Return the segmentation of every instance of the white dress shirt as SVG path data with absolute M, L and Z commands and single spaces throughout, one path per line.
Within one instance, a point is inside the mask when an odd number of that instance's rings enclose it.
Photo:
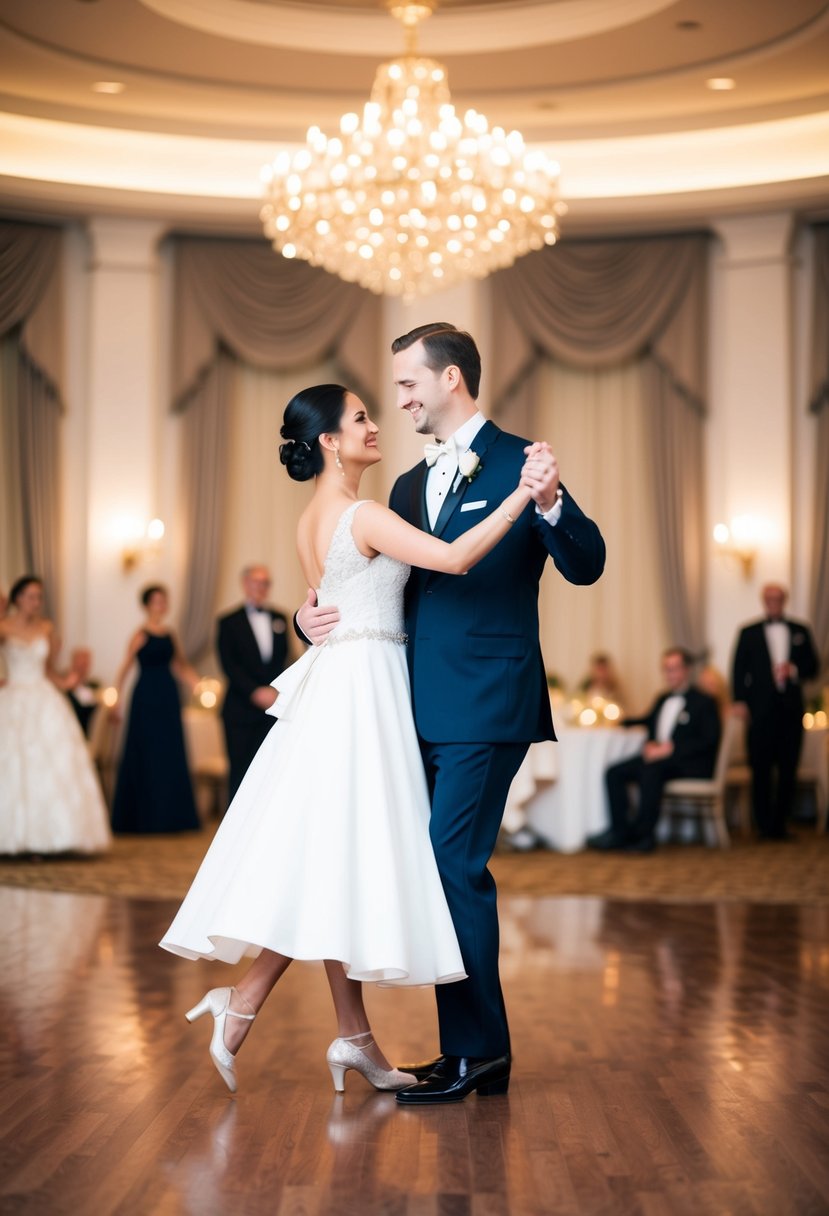
M 270 613 L 266 608 L 259 610 L 251 603 L 246 603 L 245 607 L 248 619 L 256 641 L 263 662 L 269 662 L 273 654 L 273 625 Z
M 770 656 L 773 676 L 778 664 L 788 664 L 790 660 L 790 630 L 783 621 L 767 621 L 763 624 L 766 641 Z M 785 688 L 786 680 L 780 681 L 775 677 L 776 686 L 781 690 Z
M 662 743 L 670 741 L 677 724 L 680 715 L 685 707 L 685 697 L 683 693 L 677 693 L 668 696 L 661 706 L 657 720 L 656 729 L 656 741 Z
M 454 440 L 455 448 L 454 453 L 441 453 L 427 472 L 425 493 L 427 512 L 430 528 L 434 528 L 446 498 L 456 485 L 460 476 L 458 464 L 458 456 L 474 447 L 474 440 L 486 420 L 479 410 L 450 437 Z M 555 526 L 561 515 L 561 492 L 551 510 L 545 513 L 536 508 L 548 524 Z M 498 503 L 487 504 L 492 511 L 497 507 Z

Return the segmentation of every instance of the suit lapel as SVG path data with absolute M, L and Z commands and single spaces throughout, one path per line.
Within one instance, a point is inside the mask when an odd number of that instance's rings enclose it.
M 425 461 L 415 467 L 410 478 L 408 508 L 408 522 L 424 531 L 430 531 L 425 499 L 425 486 L 428 467 Z
M 471 483 L 465 476 L 461 476 L 457 489 L 448 495 L 442 506 L 435 524 L 434 535 L 441 536 L 447 525 L 463 499 L 468 488 Z M 478 455 L 481 469 L 483 468 L 486 451 L 500 432 L 498 427 L 493 423 L 487 420 L 475 436 L 469 448 Z

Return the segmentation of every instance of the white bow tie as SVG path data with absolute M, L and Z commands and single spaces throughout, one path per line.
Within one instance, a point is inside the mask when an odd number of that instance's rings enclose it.
M 440 456 L 445 454 L 456 458 L 456 446 L 454 437 L 451 437 L 443 442 L 426 442 L 424 449 L 424 456 L 428 467 L 432 467 L 436 462 Z

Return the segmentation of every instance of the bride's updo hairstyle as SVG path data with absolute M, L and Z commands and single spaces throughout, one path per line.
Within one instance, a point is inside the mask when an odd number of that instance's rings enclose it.
M 13 585 L 9 593 L 9 602 L 17 606 L 20 598 L 24 591 L 31 585 L 36 585 L 43 589 L 43 580 L 35 575 L 28 574 L 17 579 Z
M 337 433 L 340 429 L 347 389 L 340 385 L 326 384 L 303 389 L 292 398 L 285 409 L 280 433 L 284 441 L 279 447 L 280 459 L 292 479 L 299 481 L 309 480 L 322 472 L 324 465 L 323 454 L 319 439 L 320 435 Z

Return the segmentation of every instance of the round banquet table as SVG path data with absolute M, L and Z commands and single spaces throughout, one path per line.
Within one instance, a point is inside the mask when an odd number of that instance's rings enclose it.
M 508 827 L 523 818 L 531 829 L 549 846 L 561 852 L 573 852 L 583 848 L 587 837 L 609 827 L 609 814 L 603 774 L 608 766 L 636 754 L 642 747 L 645 737 L 645 729 L 604 726 L 581 727 L 564 726 L 557 729 L 558 741 L 532 744 L 508 794 L 505 823 Z

